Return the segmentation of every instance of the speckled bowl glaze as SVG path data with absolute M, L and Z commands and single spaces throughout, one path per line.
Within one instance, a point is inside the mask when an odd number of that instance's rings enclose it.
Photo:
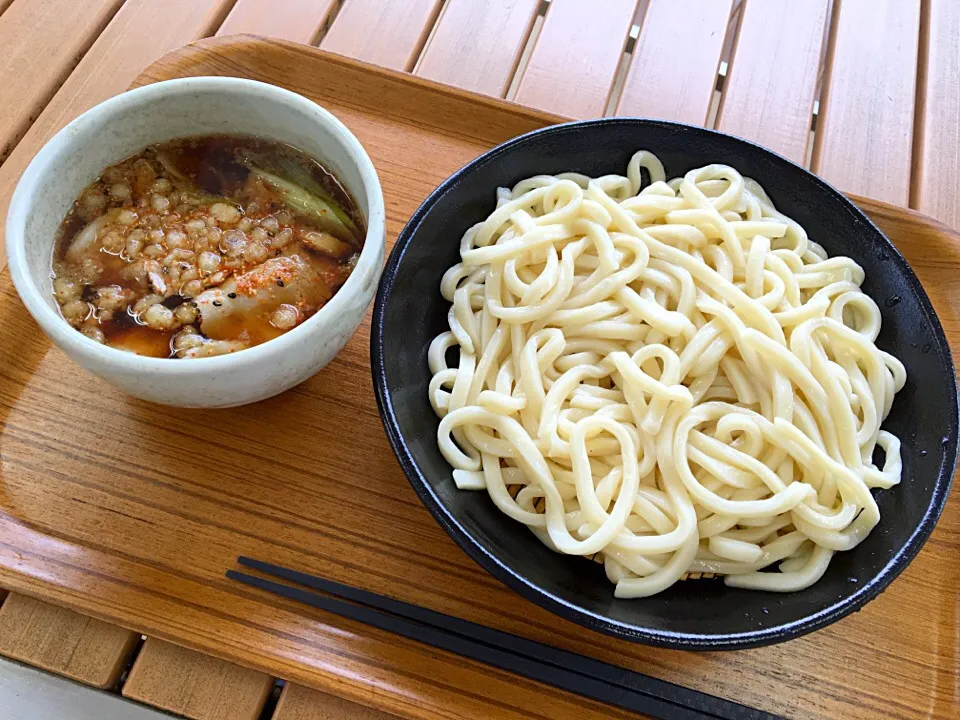
M 330 113 L 304 97 L 269 84 L 234 78 L 198 77 L 161 82 L 121 94 L 89 110 L 59 132 L 40 150 L 23 175 L 12 198 L 6 226 L 6 239 L 10 270 L 16 289 L 28 310 L 55 345 L 81 366 L 125 392 L 149 401 L 184 407 L 229 407 L 257 401 L 277 394 L 305 380 L 326 365 L 353 335 L 373 298 L 384 262 L 385 216 L 381 186 L 370 158 L 354 135 Z M 79 193 L 105 168 L 151 144 L 185 136 L 215 133 L 247 134 L 291 144 L 319 160 L 334 173 L 357 201 L 369 228 L 355 271 L 330 301 L 306 322 L 273 340 L 231 355 L 189 360 L 162 359 L 143 357 L 101 345 L 73 329 L 60 315 L 52 293 L 51 262 L 56 229 Z

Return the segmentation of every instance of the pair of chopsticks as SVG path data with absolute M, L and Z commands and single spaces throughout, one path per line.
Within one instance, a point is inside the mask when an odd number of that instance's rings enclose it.
M 322 595 L 238 571 L 228 570 L 225 576 L 251 586 L 384 630 L 574 693 L 628 710 L 670 720 L 772 720 L 777 716 L 587 657 L 354 587 L 246 557 L 238 557 L 238 563 L 242 566 L 326 593 Z

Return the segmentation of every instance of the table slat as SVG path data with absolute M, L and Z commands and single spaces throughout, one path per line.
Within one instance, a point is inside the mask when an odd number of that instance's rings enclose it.
M 540 0 L 490 0 L 486 2 L 471 0 L 448 0 L 439 18 L 436 31 L 426 46 L 417 74 L 435 80 L 472 90 L 502 97 L 508 88 L 537 13 Z
M 397 716 L 360 705 L 338 697 L 291 683 L 286 683 L 276 708 L 272 716 L 272 720 L 397 720 Z
M 639 115 L 700 125 L 706 122 L 716 85 L 719 62 L 733 0 L 717 0 L 707 3 L 696 0 L 651 0 L 644 17 L 617 110 L 619 115 Z
M 833 35 L 824 83 L 824 97 L 821 102 L 812 163 L 813 170 L 843 190 L 901 205 L 907 205 L 909 192 L 918 48 L 920 0 L 841 0 L 834 10 Z
M 121 4 L 122 0 L 19 0 L 0 15 L 0 67 L 4 72 L 0 90 L 0 163 L 7 156 L 69 72 L 90 46 Z
M 248 33 L 285 39 L 306 44 L 314 44 L 337 0 L 238 0 L 216 34 L 221 35 Z
M 233 664 L 153 638 L 147 638 L 121 691 L 124 696 L 194 720 L 257 720 L 273 685 L 273 679 L 268 675 Z
M 147 65 L 165 53 L 199 38 L 208 36 L 216 30 L 230 6 L 230 0 L 127 0 L 106 28 L 21 140 L 0 169 L 0 218 L 5 217 L 11 195 L 21 174 L 40 147 L 61 128 L 78 115 L 100 102 L 126 89 L 139 72 Z M 4 268 L 6 259 L 3 249 L 3 226 L 0 222 L 0 269 Z
M 0 608 L 0 654 L 36 667 L 100 688 L 115 686 L 135 646 L 138 635 L 117 626 L 13 592 L 8 596 Z
M 830 0 L 809 0 L 799 3 L 794 0 L 765 0 L 761 2 L 747 2 L 744 8 L 736 48 L 726 79 L 717 124 L 722 131 L 748 138 L 780 153 L 798 163 L 804 164 L 809 139 L 814 102 L 830 4 Z
M 442 4 L 442 0 L 348 0 L 342 7 L 320 45 L 323 49 L 396 70 L 411 70 L 428 36 Z
M 928 4 L 928 50 L 924 74 L 924 89 L 922 103 L 918 110 L 921 114 L 918 126 L 920 134 L 913 184 L 912 206 L 932 215 L 955 228 L 960 228 L 960 98 L 960 4 L 955 0 L 930 0 Z
M 602 3 L 589 3 L 578 0 L 553 0 L 545 17 L 544 23 L 518 88 L 515 100 L 522 104 L 578 118 L 596 117 L 603 114 L 623 53 L 637 4 L 636 0 L 606 0 Z

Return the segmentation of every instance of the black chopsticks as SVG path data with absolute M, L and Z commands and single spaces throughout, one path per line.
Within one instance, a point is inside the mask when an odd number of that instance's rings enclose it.
M 227 570 L 227 577 L 257 588 L 508 671 L 571 692 L 622 708 L 660 718 L 684 720 L 771 720 L 777 716 L 587 657 L 354 587 L 246 557 L 238 557 L 238 564 L 329 594 L 322 595 L 238 571 Z

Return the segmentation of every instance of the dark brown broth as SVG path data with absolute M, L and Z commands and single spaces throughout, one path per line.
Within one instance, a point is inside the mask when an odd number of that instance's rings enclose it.
M 132 309 L 140 298 L 163 295 L 162 305 L 172 310 L 201 296 L 204 289 L 212 289 L 261 266 L 271 258 L 283 255 L 301 259 L 308 267 L 317 287 L 297 292 L 297 325 L 309 318 L 337 291 L 351 272 L 365 235 L 363 219 L 354 200 L 321 164 L 292 147 L 259 138 L 219 135 L 181 139 L 153 146 L 105 170 L 103 174 L 82 193 L 61 224 L 54 253 L 54 278 L 75 278 L 81 287 L 80 300 L 90 302 L 93 315 L 79 321 L 76 306 L 67 308 L 76 291 L 57 296 L 65 316 L 78 329 L 112 346 L 155 357 L 174 357 L 172 341 L 176 334 L 199 323 L 185 323 L 169 329 L 149 325 Z M 260 178 L 262 169 L 302 187 L 320 187 L 349 217 L 356 229 L 336 238 L 335 250 L 319 249 L 309 238 L 329 234 L 331 227 L 285 201 L 285 193 Z M 217 320 L 215 340 L 240 341 L 248 347 L 270 340 L 288 330 L 272 324 L 273 313 L 283 300 L 272 301 L 260 291 L 263 308 Z M 182 297 L 170 282 L 161 294 L 152 280 L 130 276 L 136 263 L 153 268 L 161 279 L 196 273 L 201 251 L 221 255 L 222 282 L 210 284 L 220 273 L 201 275 L 201 293 Z M 179 245 L 166 243 L 171 231 L 185 231 L 191 220 L 211 221 L 211 207 L 226 203 L 241 210 L 237 223 L 218 221 L 188 237 L 183 250 L 194 255 L 183 262 L 169 260 Z M 96 218 L 127 208 L 137 213 L 137 223 L 132 226 L 111 222 L 81 259 L 67 252 L 83 229 Z M 114 251 L 118 233 L 129 235 L 159 230 L 165 233 L 163 241 L 149 245 L 167 253 L 157 260 Z M 134 295 L 124 310 L 103 312 L 97 304 L 97 288 L 116 286 Z M 250 223 L 256 227 L 243 233 L 249 242 L 237 257 L 225 251 L 222 236 Z M 162 178 L 170 183 L 168 208 L 161 212 L 153 204 L 158 193 L 147 189 Z M 131 189 L 130 197 L 111 196 L 118 184 Z M 221 232 L 220 242 L 213 242 L 205 233 Z M 293 240 L 281 241 L 287 228 L 291 229 Z

